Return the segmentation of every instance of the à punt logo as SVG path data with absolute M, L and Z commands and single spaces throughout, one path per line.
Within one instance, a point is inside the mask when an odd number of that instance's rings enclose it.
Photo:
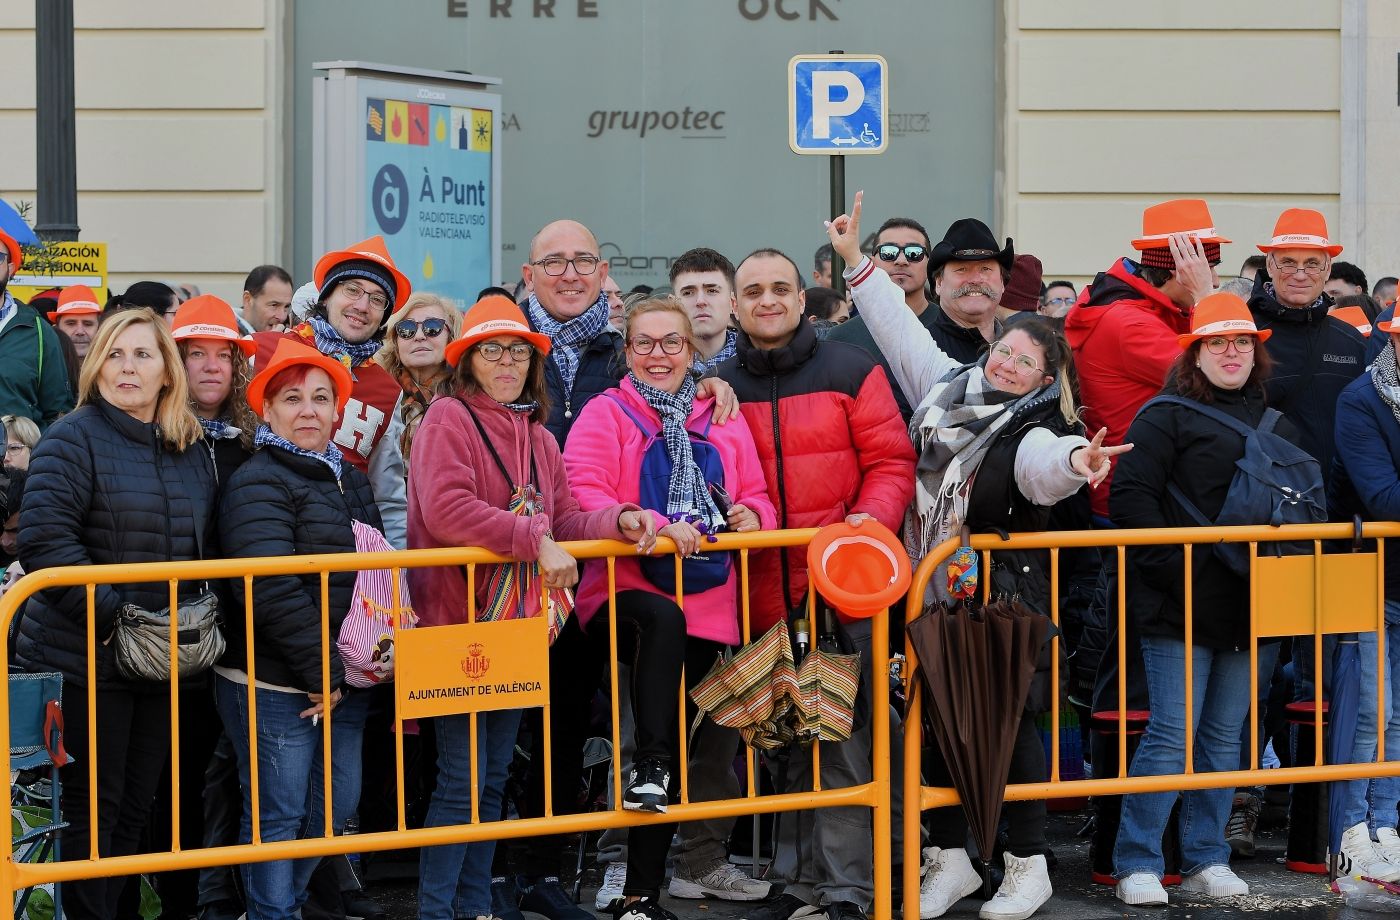
M 471 644 L 468 648 L 468 656 L 462 659 L 460 663 L 461 669 L 466 676 L 473 680 L 478 680 L 486 674 L 490 666 L 490 658 L 482 653 L 484 649 L 482 643 L 477 642 Z

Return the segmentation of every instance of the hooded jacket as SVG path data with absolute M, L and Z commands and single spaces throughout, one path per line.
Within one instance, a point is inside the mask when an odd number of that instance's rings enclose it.
M 74 401 L 57 332 L 31 307 L 16 302 L 16 314 L 0 328 L 0 415 L 10 414 L 30 418 L 44 431 L 61 415 L 72 410 Z M 0 310 L 7 294 L 0 288 Z
M 1325 482 L 1329 480 L 1335 449 L 1334 430 L 1337 401 L 1343 390 L 1363 371 L 1367 363 L 1367 339 L 1352 325 L 1327 315 L 1334 302 L 1325 294 L 1309 308 L 1287 308 L 1275 299 L 1263 273 L 1259 275 L 1248 304 L 1257 326 L 1274 332 L 1265 345 L 1275 365 L 1267 384 L 1269 405 L 1279 410 L 1296 427 L 1300 436 L 1299 445 L 1320 461 Z
M 1097 275 L 1065 317 L 1065 335 L 1074 353 L 1086 429 L 1090 434 L 1107 427 L 1105 446 L 1124 444 L 1127 431 L 1141 405 L 1161 390 L 1171 365 L 1181 353 L 1176 336 L 1190 331 L 1190 311 L 1182 309 L 1140 275 L 1138 264 L 1125 257 Z M 1109 477 L 1090 497 L 1093 513 L 1104 518 L 1109 516 L 1108 495 L 1119 458 L 1114 457 Z
M 837 522 L 854 513 L 868 513 L 891 530 L 898 531 L 913 493 L 914 453 L 883 371 L 863 349 L 843 343 L 818 340 L 810 322 L 803 317 L 790 343 L 775 349 L 759 349 L 741 331 L 736 357 L 720 365 L 717 374 L 734 388 L 761 459 L 769 497 L 777 511 L 780 528 L 818 527 Z M 799 548 L 754 552 L 750 572 L 751 617 L 755 636 L 776 622 L 805 595 L 807 584 L 806 552 Z M 783 597 L 785 580 L 790 593 Z

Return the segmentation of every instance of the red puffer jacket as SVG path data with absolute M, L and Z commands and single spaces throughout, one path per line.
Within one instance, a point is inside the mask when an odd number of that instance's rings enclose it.
M 791 343 L 771 351 L 755 348 L 741 332 L 736 357 L 719 366 L 717 373 L 734 387 L 761 459 L 769 495 L 779 513 L 780 528 L 808 528 L 834 523 L 853 513 L 866 513 L 897 532 L 914 492 L 914 451 L 883 370 L 863 349 L 843 343 L 819 340 L 804 317 Z M 804 597 L 808 582 L 805 548 L 754 552 L 750 567 L 751 632 L 755 637 L 786 615 L 788 608 Z M 782 555 L 787 555 L 788 599 L 783 599 Z M 782 484 L 778 476 L 779 457 L 782 463 Z

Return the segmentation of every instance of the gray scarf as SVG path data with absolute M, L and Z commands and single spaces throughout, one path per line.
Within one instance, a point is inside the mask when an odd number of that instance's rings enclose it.
M 1400 423 L 1400 371 L 1397 371 L 1397 362 L 1394 341 L 1388 342 L 1369 369 L 1373 384 L 1383 402 L 1389 407 L 1396 420 Z

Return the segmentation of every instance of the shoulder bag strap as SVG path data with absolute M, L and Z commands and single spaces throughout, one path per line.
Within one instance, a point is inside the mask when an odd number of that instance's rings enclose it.
M 1174 395 L 1157 396 L 1145 403 L 1143 409 L 1153 404 L 1166 403 L 1179 405 L 1197 412 L 1237 432 L 1242 436 L 1246 437 L 1258 430 L 1220 410 L 1197 401 Z
M 510 487 L 513 491 L 519 488 L 487 434 L 481 422 L 466 400 L 460 396 L 454 397 L 460 402 L 472 420 L 480 435 L 483 442 L 495 463 Z M 532 484 L 538 486 L 538 478 L 533 451 L 529 449 L 529 444 L 527 438 L 527 450 L 530 454 L 530 465 Z

